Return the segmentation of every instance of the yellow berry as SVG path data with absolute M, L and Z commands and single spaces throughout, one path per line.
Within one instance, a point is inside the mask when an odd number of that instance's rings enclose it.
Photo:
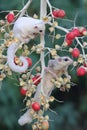
M 49 128 L 49 122 L 47 121 L 43 121 L 42 124 L 42 130 L 48 130 Z

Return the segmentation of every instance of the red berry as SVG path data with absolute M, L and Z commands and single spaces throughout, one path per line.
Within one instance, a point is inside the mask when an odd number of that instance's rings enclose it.
M 65 11 L 60 9 L 59 11 L 58 9 L 58 14 L 57 14 L 59 18 L 61 18 L 65 17 L 66 14 Z
M 65 41 L 69 47 L 71 45 L 73 41 L 71 40 L 66 39 Z
M 76 37 L 80 36 L 80 32 L 78 28 L 75 28 L 71 31 L 74 33 L 75 37 Z
M 13 13 L 9 13 L 7 16 L 7 21 L 10 23 L 14 21 L 14 17 L 15 18 Z
M 20 90 L 21 95 L 25 96 L 27 91 L 27 90 L 22 87 Z
M 66 15 L 66 14 L 64 10 L 58 9 L 59 10 L 54 10 L 52 13 L 55 18 L 59 18 L 57 17 L 62 18 Z
M 79 76 L 83 76 L 87 73 L 86 72 L 85 68 L 81 67 L 80 66 L 77 70 L 77 75 Z
M 34 102 L 33 104 L 32 102 L 32 109 L 35 111 L 39 111 L 40 110 L 40 106 L 38 102 Z
M 26 59 L 28 63 L 29 68 L 31 65 L 32 67 L 32 62 L 31 58 L 29 58 L 27 57 Z
M 72 55 L 75 59 L 76 58 L 80 55 L 80 52 L 78 48 L 74 48 L 72 51 Z
M 66 34 L 66 39 L 69 40 L 73 40 L 75 37 L 75 35 L 73 31 L 70 32 Z
M 20 60 L 19 57 L 14 57 L 14 62 L 16 65 L 23 66 L 23 64 Z
M 57 18 L 58 17 L 57 12 L 59 10 L 54 10 L 52 13 L 55 18 Z
M 35 82 L 34 85 L 38 85 L 39 84 L 41 80 L 40 75 L 38 75 L 32 78 L 33 82 Z M 38 80 L 38 78 L 39 78 L 39 79 Z M 36 82 L 36 80 L 37 80 L 37 81 Z
M 19 58 L 18 57 L 14 57 L 14 63 L 17 65 L 19 61 Z
M 86 67 L 87 67 L 87 63 L 84 63 L 83 66 Z

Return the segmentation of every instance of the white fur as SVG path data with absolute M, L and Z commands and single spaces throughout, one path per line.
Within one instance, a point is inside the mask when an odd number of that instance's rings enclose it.
M 32 118 L 30 114 L 30 110 L 28 110 L 19 118 L 18 122 L 21 126 L 25 125 L 27 123 L 31 123 L 32 122 Z
M 54 77 L 54 73 L 56 76 L 56 73 L 58 77 L 58 74 L 60 77 L 63 73 L 63 70 L 67 71 L 66 68 L 67 67 L 71 64 L 72 64 L 73 60 L 68 57 L 61 57 L 56 60 L 50 60 L 48 63 L 48 67 L 51 67 L 51 70 L 54 70 L 50 73 L 49 74 L 50 70 L 49 72 L 45 72 L 44 76 L 43 77 L 43 87 L 44 85 L 43 90 L 44 94 L 45 92 L 46 97 L 44 98 L 48 98 L 51 94 L 53 89 L 54 89 L 54 85 L 51 81 L 51 79 L 55 78 Z M 30 114 L 30 110 L 28 110 L 19 118 L 18 123 L 21 125 L 23 125 L 27 123 L 31 123 L 32 122 L 32 118 Z M 35 101 L 39 102 L 40 104 L 40 95 L 42 87 L 41 89 L 41 82 L 37 87 L 36 93 L 35 93 L 34 97 Z M 67 58 L 69 60 L 65 61 L 67 60 L 63 60 Z M 59 75 L 59 71 L 61 72 Z M 55 70 L 56 67 L 56 72 Z M 69 76 L 68 73 L 67 75 Z
M 28 43 L 29 41 L 37 36 L 37 34 L 42 34 L 42 36 L 45 28 L 44 22 L 42 20 L 36 19 L 29 17 L 21 17 L 19 18 L 18 18 L 14 24 L 13 30 L 14 36 L 14 37 L 18 39 L 21 45 L 21 41 L 23 43 Z M 11 44 L 7 51 L 7 61 L 9 66 L 12 70 L 13 71 L 21 73 L 27 70 L 28 66 L 28 64 L 25 58 L 21 56 L 20 59 L 23 63 L 23 66 L 19 66 L 14 63 L 15 52 L 16 52 L 18 48 L 18 44 L 16 43 L 12 43 L 14 44 Z M 41 31 L 42 29 L 42 33 Z
M 25 71 L 25 69 L 26 71 L 28 67 L 28 63 L 26 59 L 24 59 L 26 58 L 21 56 L 20 59 L 22 63 L 23 61 L 23 66 L 16 65 L 14 62 L 15 53 L 18 47 L 18 44 L 16 43 L 12 43 L 14 44 L 11 44 L 7 51 L 7 62 L 12 71 L 21 73 Z
M 29 17 L 22 17 L 18 18 L 14 25 L 13 30 L 14 36 L 20 40 L 22 42 L 28 42 L 28 38 L 29 40 L 35 38 L 36 34 L 35 36 L 35 33 L 39 34 L 43 34 L 43 32 L 45 28 L 44 22 L 42 20 L 36 19 Z M 37 27 L 37 28 L 34 27 L 38 26 Z M 39 31 L 42 30 L 42 32 Z
M 33 120 L 31 115 L 30 114 L 30 109 L 28 109 L 19 119 L 18 121 L 19 125 L 23 126 L 24 125 L 28 123 L 29 125 L 32 121 Z M 39 96 L 40 96 L 41 89 L 41 85 L 40 83 L 37 87 L 36 94 L 35 92 L 34 99 L 38 102 L 40 102 Z

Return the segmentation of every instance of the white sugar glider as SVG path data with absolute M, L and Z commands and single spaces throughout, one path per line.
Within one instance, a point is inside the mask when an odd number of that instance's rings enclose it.
M 13 33 L 15 38 L 17 38 L 19 42 L 17 43 L 12 43 L 9 47 L 7 51 L 7 62 L 12 71 L 16 72 L 21 73 L 27 70 L 28 66 L 28 64 L 25 58 L 26 57 L 22 57 L 21 55 L 20 59 L 22 63 L 23 61 L 23 66 L 19 66 L 14 63 L 14 59 L 15 55 L 16 52 L 19 47 L 19 45 L 26 43 L 28 43 L 30 40 L 35 38 L 38 34 L 43 35 L 45 30 L 45 25 L 44 21 L 37 19 L 36 19 L 29 17 L 22 17 L 18 18 L 14 24 L 13 29 Z
M 70 78 L 70 74 L 69 76 L 68 73 L 67 69 L 69 66 L 70 65 L 73 63 L 73 60 L 70 58 L 66 56 L 64 57 L 60 57 L 54 60 L 49 60 L 48 64 L 48 68 L 47 66 L 44 72 L 43 81 L 43 88 L 41 88 L 41 82 L 37 87 L 37 88 L 36 92 L 34 96 L 35 101 L 39 102 L 40 104 L 40 94 L 42 89 L 45 95 L 45 98 L 47 98 L 51 95 L 53 88 L 54 90 L 54 85 L 51 81 L 51 79 L 60 77 L 61 76 L 64 74 L 66 75 L 66 77 Z M 19 119 L 18 122 L 21 126 L 25 125 L 27 122 L 28 124 L 32 122 L 32 117 L 30 113 L 30 112 L 29 108 Z

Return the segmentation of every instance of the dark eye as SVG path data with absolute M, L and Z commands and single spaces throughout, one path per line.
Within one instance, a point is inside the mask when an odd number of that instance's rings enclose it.
M 39 30 L 39 32 L 44 32 L 41 30 Z
M 65 57 L 64 61 L 68 61 L 70 59 L 66 58 Z

